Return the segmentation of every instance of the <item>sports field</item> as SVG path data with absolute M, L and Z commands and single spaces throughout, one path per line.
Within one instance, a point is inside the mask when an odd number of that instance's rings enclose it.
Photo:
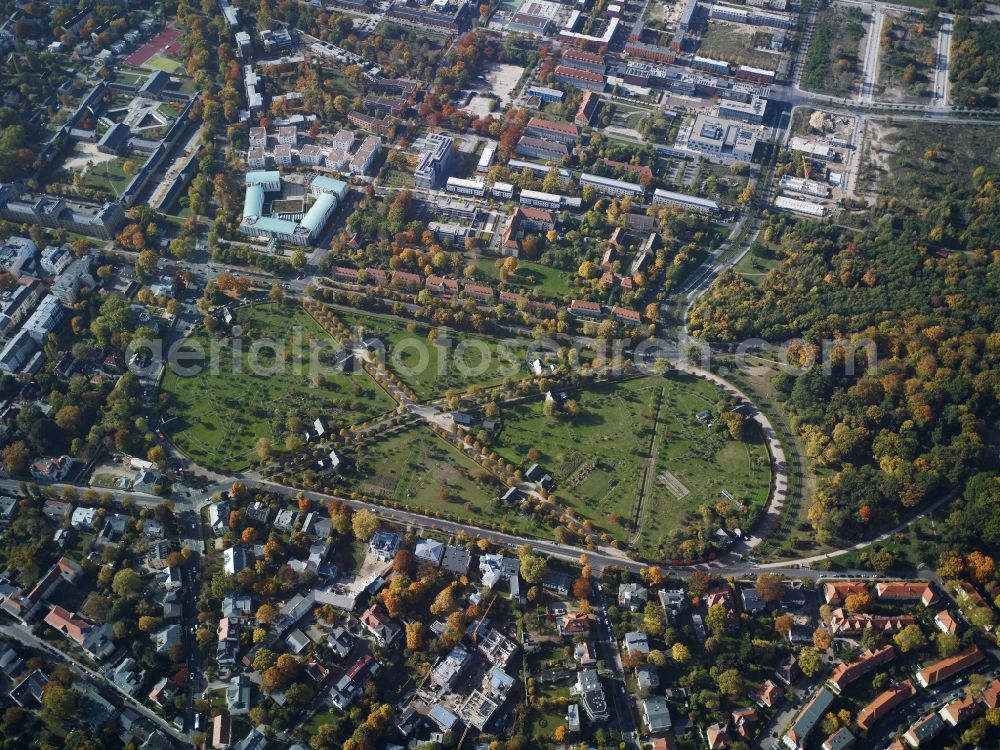
M 184 66 L 178 61 L 157 52 L 143 64 L 148 67 L 163 71 L 169 74 L 177 73 L 184 70 Z
M 158 53 L 168 53 L 172 51 L 176 51 L 177 43 L 181 35 L 181 31 L 173 27 L 168 27 L 154 36 L 148 41 L 125 58 L 126 63 L 133 66 L 143 66 L 151 58 Z
M 283 446 L 289 419 L 297 417 L 308 427 L 317 417 L 324 417 L 333 429 L 352 426 L 393 409 L 393 401 L 361 370 L 349 374 L 325 372 L 322 382 L 313 380 L 307 363 L 314 344 L 326 345 L 329 353 L 336 347 L 329 338 L 301 309 L 261 305 L 237 310 L 242 336 L 215 338 L 203 329 L 190 336 L 185 350 L 207 352 L 215 345 L 217 366 L 208 367 L 188 378 L 168 369 L 160 387 L 170 400 L 166 415 L 175 418 L 167 428 L 174 443 L 192 459 L 207 467 L 230 471 L 241 469 L 256 461 L 255 448 L 258 439 L 266 436 L 279 451 Z

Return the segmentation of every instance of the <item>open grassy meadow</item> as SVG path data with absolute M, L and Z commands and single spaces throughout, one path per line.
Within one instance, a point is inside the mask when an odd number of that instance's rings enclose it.
M 350 426 L 394 409 L 393 401 L 362 371 L 346 374 L 325 368 L 322 382 L 313 380 L 308 366 L 310 350 L 316 345 L 326 346 L 324 363 L 337 347 L 302 309 L 262 305 L 237 310 L 242 336 L 217 338 L 201 329 L 186 341 L 185 350 L 207 352 L 216 347 L 218 367 L 208 367 L 188 378 L 168 369 L 160 387 L 171 398 L 166 416 L 174 418 L 166 427 L 176 445 L 199 464 L 222 470 L 243 469 L 255 459 L 254 450 L 258 439 L 265 436 L 276 443 L 290 417 L 297 416 L 307 425 L 320 415 L 334 427 Z
M 450 445 L 421 426 L 362 448 L 355 457 L 358 489 L 368 495 L 385 498 L 398 507 L 405 507 L 418 512 L 442 513 L 451 518 L 485 526 L 493 522 L 536 536 L 552 536 L 531 517 L 504 508 L 497 501 L 505 488 L 487 472 Z
M 386 347 L 386 363 L 390 370 L 403 380 L 422 399 L 443 396 L 448 389 L 463 391 L 471 385 L 487 387 L 501 384 L 505 377 L 522 377 L 527 374 L 524 354 L 528 343 L 512 339 L 502 340 L 460 332 L 451 332 L 432 341 L 428 337 L 429 327 L 423 324 L 403 322 L 387 316 L 350 314 L 337 311 L 337 317 L 353 330 L 361 329 L 365 335 L 378 337 Z
M 535 449 L 539 464 L 556 479 L 555 495 L 572 507 L 580 518 L 590 520 L 595 528 L 635 544 L 641 553 L 660 558 L 673 556 L 664 540 L 703 504 L 725 501 L 724 490 L 735 499 L 762 506 L 767 496 L 771 470 L 765 446 L 757 436 L 744 443 L 697 420 L 697 412 L 714 409 L 722 395 L 714 385 L 690 376 L 672 375 L 660 378 L 647 377 L 598 387 L 571 394 L 581 407 L 581 414 L 575 418 L 564 415 L 546 416 L 541 401 L 505 410 L 495 450 L 505 459 L 527 468 Z

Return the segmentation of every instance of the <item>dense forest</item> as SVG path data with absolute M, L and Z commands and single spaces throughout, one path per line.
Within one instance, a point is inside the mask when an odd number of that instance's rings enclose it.
M 869 348 L 832 356 L 833 368 L 811 367 L 798 376 L 783 372 L 774 380 L 822 478 L 809 517 L 820 539 L 858 537 L 868 528 L 890 525 L 910 509 L 959 487 L 970 474 L 985 467 L 988 441 L 1000 393 L 1000 334 L 995 332 L 1000 313 L 1000 233 L 995 182 L 1000 172 L 994 160 L 991 167 L 978 167 L 932 197 L 915 189 L 879 203 L 859 232 L 827 224 L 771 217 L 754 252 L 781 260 L 756 286 L 735 272 L 723 276 L 693 310 L 690 321 L 693 333 L 714 341 L 733 342 L 756 335 L 777 343 L 801 337 L 805 343 L 791 347 L 792 358 L 807 362 L 828 342 L 872 341 L 878 361 L 869 362 Z M 857 374 L 848 374 L 844 359 L 857 362 Z
M 951 70 L 952 94 L 954 103 L 961 107 L 997 107 L 1000 88 L 1000 24 L 975 22 L 966 17 L 959 17 L 954 27 Z

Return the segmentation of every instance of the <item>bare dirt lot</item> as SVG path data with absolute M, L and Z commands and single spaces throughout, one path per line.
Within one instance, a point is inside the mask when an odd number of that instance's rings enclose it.
M 497 63 L 489 66 L 484 72 L 485 82 L 491 92 L 500 99 L 502 109 L 511 103 L 513 91 L 524 71 L 523 67 L 509 64 Z

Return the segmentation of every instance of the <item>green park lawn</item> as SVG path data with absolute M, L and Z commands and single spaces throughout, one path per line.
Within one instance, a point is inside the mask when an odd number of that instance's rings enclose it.
M 444 338 L 440 337 L 433 343 L 427 339 L 428 325 L 413 323 L 408 325 L 396 319 L 384 316 L 351 314 L 336 311 L 337 318 L 353 330 L 361 328 L 366 336 L 370 335 L 379 338 L 386 347 L 386 362 L 389 369 L 406 383 L 422 399 L 443 396 L 448 389 L 463 391 L 471 385 L 487 387 L 501 384 L 505 377 L 522 377 L 528 374 L 524 362 L 525 342 L 512 339 L 502 340 L 455 331 L 446 331 L 451 344 L 444 346 Z
M 713 408 L 722 395 L 714 385 L 692 377 L 673 374 L 662 378 L 649 377 L 600 386 L 573 395 L 582 408 L 580 417 L 545 416 L 541 401 L 504 410 L 501 432 L 493 448 L 505 459 L 526 469 L 531 462 L 527 454 L 533 448 L 539 452 L 538 462 L 556 480 L 554 495 L 574 509 L 576 515 L 618 539 L 634 541 L 640 552 L 654 558 L 671 556 L 663 541 L 698 506 L 723 500 L 723 489 L 735 497 L 762 505 L 766 499 L 770 480 L 769 462 L 764 444 L 754 437 L 748 445 L 732 439 L 728 434 L 705 426 L 694 417 L 701 410 Z M 637 536 L 633 538 L 640 488 L 645 483 L 647 495 Z M 657 434 L 653 476 L 645 480 L 654 428 Z
M 506 282 L 508 289 L 523 293 L 531 291 L 545 298 L 560 300 L 573 292 L 570 282 L 574 275 L 572 271 L 565 271 L 535 262 L 520 260 L 515 275 Z M 485 277 L 488 283 L 495 285 L 500 283 L 499 272 L 495 265 L 496 257 L 481 257 L 475 263 L 477 272 Z
M 712 383 L 694 378 L 672 378 L 666 381 L 657 427 L 660 433 L 656 458 L 655 476 L 650 486 L 649 504 L 639 541 L 640 550 L 651 556 L 665 556 L 674 553 L 662 542 L 668 533 L 681 525 L 687 514 L 706 504 L 713 505 L 727 499 L 724 492 L 754 508 L 762 508 L 766 502 L 770 483 L 770 460 L 762 436 L 755 430 L 743 441 L 732 439 L 727 430 L 709 426 L 698 421 L 695 415 L 703 409 L 712 409 L 722 394 Z M 663 471 L 668 471 L 681 485 L 673 484 L 668 477 L 660 478 Z M 690 493 L 679 498 L 670 488 L 683 491 L 680 485 Z
M 496 523 L 510 530 L 552 537 L 531 518 L 502 508 L 497 501 L 505 488 L 494 478 L 470 459 L 423 427 L 418 427 L 361 448 L 355 456 L 358 489 L 369 496 L 383 497 L 397 507 L 405 507 L 420 513 L 440 513 L 452 520 L 468 521 L 480 527 Z
M 309 355 L 311 344 L 327 346 L 324 363 L 337 346 L 302 309 L 261 305 L 239 309 L 243 330 L 238 361 L 231 337 L 214 339 L 206 330 L 198 330 L 184 346 L 189 349 L 193 345 L 208 353 L 214 343 L 219 352 L 219 367 L 205 367 L 194 376 L 184 376 L 168 368 L 160 386 L 170 398 L 166 416 L 175 418 L 166 426 L 171 438 L 178 447 L 199 464 L 222 470 L 242 470 L 253 460 L 256 441 L 263 436 L 277 443 L 288 417 L 298 415 L 306 426 L 322 415 L 333 428 L 347 427 L 392 410 L 394 402 L 361 370 L 346 375 L 326 367 L 320 386 L 310 378 Z M 265 339 L 275 342 L 275 349 L 252 350 L 252 345 Z M 292 362 L 285 362 L 286 353 L 294 356 Z

